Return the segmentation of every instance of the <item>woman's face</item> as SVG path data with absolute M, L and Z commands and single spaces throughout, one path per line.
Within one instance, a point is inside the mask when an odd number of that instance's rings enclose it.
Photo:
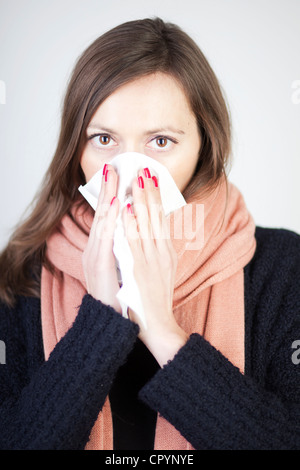
M 81 166 L 87 181 L 106 164 L 119 154 L 130 151 L 142 153 L 164 165 L 169 171 L 181 192 L 186 188 L 194 172 L 197 163 L 201 141 L 195 116 L 181 87 L 174 78 L 169 75 L 161 73 L 156 73 L 138 79 L 124 85 L 111 94 L 99 107 L 91 120 L 87 129 L 87 142 L 81 158 Z

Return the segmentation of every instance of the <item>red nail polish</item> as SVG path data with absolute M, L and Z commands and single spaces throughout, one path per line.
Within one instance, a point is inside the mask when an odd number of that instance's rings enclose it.
M 105 175 L 107 166 L 107 164 L 105 164 L 103 168 L 103 175 Z
M 140 175 L 138 178 L 138 182 L 139 188 L 144 189 L 144 182 L 142 177 Z
M 108 180 L 108 176 L 109 170 L 106 170 L 105 175 L 105 182 L 109 181 Z
M 148 168 L 144 168 L 144 174 L 146 177 L 147 178 L 151 178 L 151 176 L 150 172 Z
M 112 205 L 113 204 L 115 199 L 116 199 L 116 196 L 112 198 L 110 205 Z
M 158 181 L 156 176 L 152 176 L 152 179 L 156 188 L 158 187 Z
M 133 211 L 132 207 L 130 203 L 127 204 L 127 208 L 128 214 L 129 212 L 132 216 L 133 215 Z

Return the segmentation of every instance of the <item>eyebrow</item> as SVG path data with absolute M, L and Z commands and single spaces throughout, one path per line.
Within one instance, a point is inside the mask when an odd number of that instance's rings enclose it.
M 143 135 L 156 134 L 170 131 L 177 134 L 184 135 L 185 133 L 183 130 L 174 128 L 175 127 L 170 126 L 166 126 L 160 128 L 149 130 L 143 133 L 145 134 Z M 109 128 L 107 128 L 96 123 L 90 123 L 87 129 L 92 129 L 100 131 L 100 130 L 109 133 L 107 134 L 112 134 L 117 135 L 117 132 Z

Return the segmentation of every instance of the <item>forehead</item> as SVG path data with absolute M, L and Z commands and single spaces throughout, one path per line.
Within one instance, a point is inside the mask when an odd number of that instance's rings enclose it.
M 143 77 L 139 78 L 122 86 L 112 93 L 99 107 L 93 117 L 92 122 L 101 122 L 105 121 L 106 126 L 126 125 L 133 124 L 137 127 L 157 126 L 174 125 L 186 125 L 195 120 L 194 114 L 191 110 L 190 105 L 181 85 L 170 75 L 162 73 L 156 73 Z

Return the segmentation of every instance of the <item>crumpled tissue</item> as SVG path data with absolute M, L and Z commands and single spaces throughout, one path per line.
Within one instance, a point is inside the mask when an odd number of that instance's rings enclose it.
M 113 251 L 116 258 L 116 267 L 118 274 L 118 279 L 121 287 L 117 295 L 117 297 L 122 309 L 122 315 L 127 318 L 127 310 L 129 306 L 139 317 L 143 323 L 145 328 L 147 327 L 141 296 L 135 279 L 133 273 L 134 260 L 127 240 L 125 234 L 121 215 L 123 207 L 133 202 L 131 188 L 133 179 L 137 177 L 139 169 L 149 168 L 151 175 L 158 178 L 163 210 L 166 216 L 187 204 L 185 200 L 172 177 L 166 167 L 155 160 L 143 154 L 135 152 L 126 152 L 117 156 L 108 163 L 113 166 L 118 174 L 118 183 L 117 196 L 121 205 L 115 228 L 114 236 Z M 95 211 L 96 209 L 102 181 L 102 168 L 85 185 L 81 185 L 78 189 Z

